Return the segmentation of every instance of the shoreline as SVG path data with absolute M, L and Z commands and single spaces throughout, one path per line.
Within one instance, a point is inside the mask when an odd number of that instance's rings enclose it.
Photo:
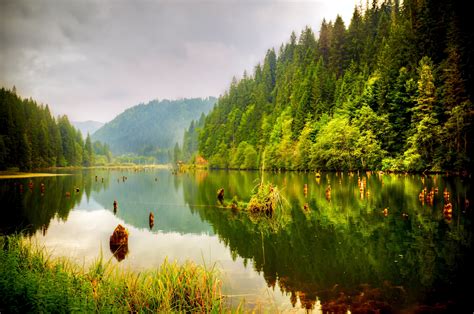
M 20 179 L 24 178 L 45 177 L 64 176 L 68 176 L 73 174 L 59 173 L 41 173 L 21 172 L 11 172 L 5 171 L 7 172 L 0 172 L 0 180 L 5 179 Z
M 171 166 L 168 164 L 148 164 L 144 165 L 124 164 L 120 164 L 116 165 L 112 165 L 94 166 L 87 167 L 79 166 L 57 167 L 39 168 L 36 170 L 49 170 L 47 171 L 56 170 L 78 170 L 101 169 L 143 169 L 147 168 L 160 169 L 171 169 Z
M 264 169 L 263 171 L 266 173 L 284 173 L 284 172 L 316 174 L 329 173 L 357 173 L 386 174 L 409 175 L 421 175 L 425 176 L 432 175 L 455 176 L 462 177 L 470 177 L 472 173 L 467 170 L 454 171 L 448 170 L 442 170 L 436 171 L 432 170 L 418 171 L 387 170 L 365 170 L 361 169 L 349 170 L 319 170 L 309 169 L 305 170 L 287 169 L 281 168 L 283 169 Z M 209 167 L 196 167 L 191 164 L 184 164 L 184 170 L 196 170 L 219 171 L 236 171 L 261 172 L 263 169 L 247 169 L 231 168 Z
M 72 166 L 70 167 L 57 167 L 41 168 L 33 169 L 33 171 L 47 171 L 70 170 L 86 170 L 107 169 L 111 170 L 118 169 L 163 169 L 167 170 L 171 169 L 170 165 L 164 164 L 160 164 L 158 165 L 125 165 L 103 166 L 81 167 Z M 6 171 L 0 171 L 0 179 L 17 179 L 26 178 L 43 177 L 64 176 L 75 175 L 71 173 L 56 173 L 48 172 L 10 171 Z

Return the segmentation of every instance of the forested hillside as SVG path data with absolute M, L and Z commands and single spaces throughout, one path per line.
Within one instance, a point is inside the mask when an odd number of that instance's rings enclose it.
M 215 108 L 207 117 L 199 139 L 199 151 L 213 167 L 228 168 L 254 168 L 264 163 L 266 169 L 331 170 L 360 169 L 383 169 L 421 171 L 428 170 L 472 170 L 473 107 L 472 103 L 473 83 L 473 48 L 472 17 L 462 1 L 420 0 L 387 0 L 381 3 L 374 1 L 364 9 L 356 8 L 347 28 L 340 16 L 333 21 L 323 21 L 317 38 L 310 28 L 304 29 L 298 38 L 293 32 L 288 42 L 280 47 L 278 54 L 271 48 L 267 53 L 262 64 L 257 65 L 252 74 L 245 73 L 240 80 L 233 80 L 227 92 L 220 97 Z
M 56 119 L 51 115 L 48 106 L 38 105 L 33 99 L 23 99 L 17 95 L 15 89 L 11 91 L 1 87 L 0 92 L 0 170 L 12 167 L 17 167 L 23 170 L 35 168 L 57 166 L 92 166 L 95 160 L 94 147 L 101 147 L 105 160 L 111 157 L 107 147 L 99 143 L 92 143 L 89 135 L 84 142 L 80 132 L 73 127 L 66 116 L 61 116 Z
M 154 156 L 158 157 L 162 155 L 168 156 L 168 150 L 173 148 L 176 142 L 181 142 L 185 128 L 189 126 L 190 122 L 194 119 L 198 119 L 203 112 L 206 113 L 210 111 L 216 102 L 216 98 L 211 97 L 204 99 L 198 98 L 174 100 L 175 101 L 165 100 L 160 101 L 154 100 L 146 104 L 141 104 L 126 110 L 110 122 L 106 124 L 92 135 L 93 139 L 102 141 L 110 145 L 111 151 L 117 154 L 133 153 L 146 156 Z

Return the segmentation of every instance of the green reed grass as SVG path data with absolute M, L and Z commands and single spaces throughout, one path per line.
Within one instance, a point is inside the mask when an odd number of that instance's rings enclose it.
M 222 312 L 224 303 L 221 291 L 221 284 L 215 267 L 208 268 L 188 262 L 183 265 L 166 261 L 157 269 L 138 273 L 121 269 L 104 260 L 101 255 L 89 268 L 80 267 L 64 258 L 51 258 L 44 249 L 37 246 L 19 236 L 0 236 L 0 312 L 103 312 Z

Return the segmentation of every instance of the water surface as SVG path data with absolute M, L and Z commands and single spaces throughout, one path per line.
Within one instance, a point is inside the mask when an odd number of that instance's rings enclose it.
M 258 172 L 200 171 L 177 175 L 165 170 L 98 170 L 74 172 L 72 176 L 6 180 L 0 180 L 0 195 L 2 203 L 0 226 L 3 233 L 21 231 L 46 247 L 55 256 L 67 256 L 80 264 L 90 263 L 102 252 L 104 258 L 122 267 L 138 270 L 159 266 L 165 258 L 178 261 L 191 260 L 221 269 L 224 282 L 223 292 L 235 306 L 244 298 L 249 308 L 261 306 L 282 310 L 305 309 L 338 311 L 380 309 L 393 312 L 472 310 L 473 306 L 467 301 L 473 290 L 468 288 L 472 281 L 472 209 L 466 200 L 472 200 L 471 179 L 455 177 L 359 173 L 323 173 L 319 178 L 313 173 L 266 173 L 264 178 L 279 187 L 288 209 L 276 222 L 217 207 L 216 190 L 223 187 L 227 201 L 234 197 L 247 202 L 259 180 Z M 130 232 L 128 251 L 124 258 L 114 256 L 109 247 L 109 238 L 117 224 L 123 224 Z M 155 224 L 150 229 L 148 217 L 150 212 L 154 212 Z M 452 204 L 452 215 L 442 212 L 447 203 Z M 112 208 L 115 199 L 119 204 L 117 212 Z M 420 191 L 427 190 L 420 199 Z

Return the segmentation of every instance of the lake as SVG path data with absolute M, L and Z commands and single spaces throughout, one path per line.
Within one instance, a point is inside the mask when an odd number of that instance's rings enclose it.
M 0 231 L 7 234 L 19 231 L 46 247 L 52 256 L 66 256 L 81 265 L 90 263 L 100 255 L 121 267 L 140 270 L 159 266 L 165 259 L 183 261 L 188 260 L 221 270 L 224 293 L 230 306 L 237 306 L 243 299 L 248 308 L 288 311 L 312 309 L 316 312 L 327 311 L 335 312 L 381 310 L 387 312 L 424 312 L 472 310 L 474 306 L 469 299 L 472 295 L 473 265 L 472 244 L 473 240 L 472 181 L 468 178 L 431 175 L 360 173 L 322 173 L 319 177 L 312 173 L 265 173 L 265 180 L 278 187 L 283 197 L 286 209 L 279 218 L 255 217 L 244 212 L 221 208 L 216 198 L 218 188 L 224 188 L 227 203 L 234 197 L 247 202 L 259 181 L 259 173 L 247 171 L 198 171 L 175 175 L 167 170 L 146 169 L 138 171 L 121 169 L 66 171 L 71 176 L 0 180 L 1 215 Z M 129 230 L 128 252 L 111 252 L 108 238 L 119 223 Z M 149 212 L 155 215 L 154 227 L 149 226 Z M 113 201 L 118 202 L 118 209 L 114 212 Z M 449 202 L 452 212 L 443 209 Z

